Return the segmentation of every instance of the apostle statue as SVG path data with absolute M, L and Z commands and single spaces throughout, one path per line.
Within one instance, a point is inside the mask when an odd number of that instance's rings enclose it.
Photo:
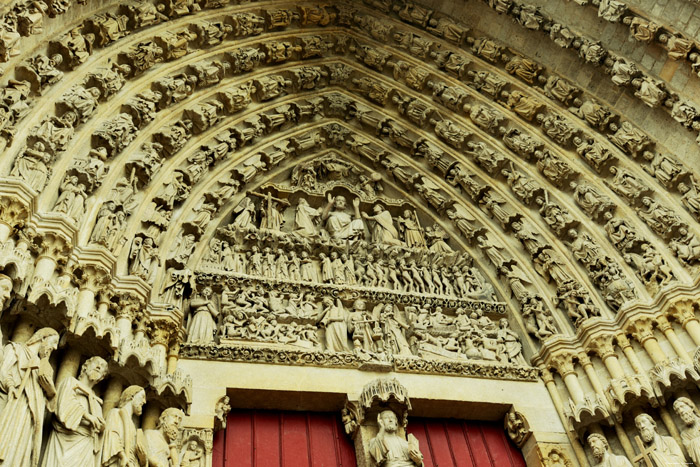
M 335 240 L 353 240 L 362 235 L 364 229 L 359 210 L 359 198 L 353 199 L 354 217 L 346 212 L 346 200 L 344 196 L 339 195 L 334 198 L 331 194 L 328 194 L 328 202 L 320 217 L 325 221 L 328 234 Z
M 609 444 L 607 440 L 604 436 L 597 433 L 593 433 L 586 438 L 596 461 L 596 467 L 632 467 L 631 463 L 625 456 L 612 454 Z
M 373 207 L 374 215 L 371 216 L 363 212 L 362 217 L 373 223 L 371 230 L 371 241 L 376 244 L 402 245 L 402 243 L 398 238 L 398 232 L 393 223 L 393 220 L 390 212 L 385 209 L 382 205 L 378 204 Z
M 643 413 L 635 416 L 635 424 L 643 442 L 649 450 L 649 456 L 657 466 L 685 465 L 686 464 L 684 456 L 680 447 L 673 437 L 660 435 L 656 429 L 656 423 L 650 415 Z
M 43 467 L 69 467 L 73 466 L 90 467 L 99 467 L 100 435 L 104 428 L 105 421 L 102 417 L 102 400 L 95 395 L 93 387 L 107 375 L 107 363 L 102 357 L 94 356 L 89 359 L 83 364 L 80 374 L 77 378 L 71 376 L 67 377 L 58 385 L 53 430 L 50 435 L 42 463 Z
M 689 399 L 685 397 L 679 397 L 673 404 L 673 408 L 687 427 L 682 431 L 681 436 L 682 441 L 690 457 L 696 465 L 700 465 L 700 414 L 694 403 Z
M 417 439 L 413 435 L 409 435 L 408 441 L 398 434 L 398 419 L 395 413 L 391 410 L 384 410 L 378 416 L 379 431 L 376 437 L 370 439 L 369 450 L 370 454 L 378 467 L 411 467 L 423 465 L 423 456 L 420 452 Z
M 178 447 L 178 437 L 181 423 L 184 417 L 184 413 L 179 409 L 170 407 L 164 410 L 160 416 L 155 430 L 144 430 L 147 447 L 148 465 L 154 467 L 180 467 Z
M 42 439 L 42 431 L 47 399 L 52 403 L 56 392 L 53 381 L 53 370 L 48 360 L 51 354 L 57 347 L 59 339 L 58 333 L 50 328 L 41 328 L 25 343 L 9 342 L 0 353 L 0 467 L 34 467 L 38 465 Z
M 133 385 L 126 388 L 122 393 L 117 407 L 112 409 L 109 413 L 106 420 L 101 460 L 101 467 L 138 467 L 142 465 L 147 465 L 143 435 L 140 429 L 137 429 L 133 421 L 133 415 L 140 416 L 147 398 L 144 389 L 139 386 Z

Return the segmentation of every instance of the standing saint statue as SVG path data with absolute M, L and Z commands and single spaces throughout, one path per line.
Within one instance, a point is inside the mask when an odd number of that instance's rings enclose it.
M 161 413 L 155 430 L 144 430 L 147 447 L 148 465 L 152 467 L 180 467 L 178 447 L 178 437 L 181 423 L 184 417 L 184 413 L 179 409 L 171 407 L 166 409 Z
M 419 449 L 418 442 L 414 435 L 409 435 L 408 441 L 398 434 L 398 419 L 395 413 L 391 410 L 385 410 L 379 414 L 377 419 L 379 427 L 379 431 L 376 437 L 370 439 L 369 450 L 370 454 L 378 467 L 419 467 L 423 465 L 423 456 Z
M 192 299 L 190 304 L 191 310 L 191 317 L 188 328 L 188 335 L 187 342 L 197 344 L 208 344 L 213 341 L 217 326 L 215 320 L 219 313 L 212 299 L 212 289 L 208 286 L 203 288 L 201 292 L 196 297 Z
M 613 454 L 610 450 L 609 444 L 607 440 L 604 436 L 597 433 L 594 433 L 588 436 L 587 440 L 593 454 L 593 456 L 597 462 L 596 467 L 632 467 L 632 464 L 625 456 Z
M 107 363 L 103 358 L 96 356 L 90 358 L 83 364 L 79 377 L 67 377 L 58 385 L 55 415 L 53 423 L 53 430 L 49 438 L 42 462 L 42 467 L 69 467 L 73 466 L 90 467 L 99 467 L 100 435 L 104 428 L 104 420 L 102 416 L 102 400 L 95 395 L 93 387 L 107 375 Z
M 660 435 L 656 428 L 656 423 L 651 416 L 645 413 L 641 413 L 635 417 L 635 423 L 645 447 L 649 449 L 649 456 L 656 466 L 686 465 L 685 458 L 680 447 L 673 437 Z
M 696 465 L 700 465 L 700 415 L 696 406 L 689 398 L 683 397 L 679 397 L 673 404 L 673 408 L 686 426 L 681 435 L 681 439 L 690 457 Z
M 52 402 L 56 392 L 53 381 L 53 370 L 48 360 L 52 352 L 57 348 L 59 337 L 57 332 L 50 328 L 41 328 L 25 343 L 10 342 L 0 352 L 0 467 L 36 467 L 39 463 L 39 459 L 42 442 L 42 430 L 47 399 Z
M 328 194 L 328 202 L 320 217 L 326 222 L 326 229 L 329 235 L 335 240 L 353 240 L 363 235 L 364 228 L 359 209 L 359 198 L 353 199 L 354 217 L 345 212 L 346 204 L 345 198 L 341 195 L 334 197 Z
M 133 415 L 140 416 L 147 398 L 144 389 L 139 386 L 133 385 L 126 388 L 122 393 L 117 407 L 112 409 L 109 413 L 106 420 L 101 458 L 101 467 L 138 467 L 147 464 L 143 435 L 142 431 L 136 427 L 133 421 Z

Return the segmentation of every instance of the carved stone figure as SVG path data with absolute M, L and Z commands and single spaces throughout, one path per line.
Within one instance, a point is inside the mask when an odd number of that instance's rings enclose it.
M 595 220 L 602 220 L 607 212 L 614 212 L 616 205 L 609 197 L 602 193 L 592 185 L 586 182 L 577 183 L 572 181 L 569 186 L 574 189 L 574 198 L 576 202 L 589 216 Z
M 369 445 L 369 452 L 376 465 L 382 467 L 410 467 L 423 465 L 423 456 L 419 448 L 417 439 L 410 433 L 407 440 L 398 435 L 398 419 L 395 413 L 391 410 L 385 410 L 378 415 L 377 421 L 379 428 L 377 436 L 371 439 Z
M 610 167 L 610 171 L 614 176 L 614 180 L 608 184 L 614 191 L 630 201 L 634 201 L 649 191 L 648 187 L 628 170 L 617 166 Z
M 57 212 L 63 213 L 74 220 L 79 221 L 83 213 L 84 205 L 87 195 L 85 185 L 78 182 L 78 176 L 66 177 L 62 184 L 60 194 L 53 209 Z
M 665 85 L 661 82 L 655 81 L 648 77 L 643 78 L 636 78 L 632 80 L 632 84 L 637 90 L 634 95 L 644 102 L 648 107 L 657 107 L 661 105 L 667 96 L 667 93 L 665 89 Z
M 635 40 L 642 42 L 650 42 L 655 39 L 655 35 L 659 28 L 659 25 L 652 21 L 650 21 L 638 16 L 628 16 L 623 19 L 623 23 L 629 26 L 631 35 Z
M 185 414 L 179 409 L 170 407 L 165 409 L 160 416 L 155 430 L 144 430 L 146 446 L 146 451 L 149 466 L 158 467 L 180 467 L 179 453 L 177 447 L 178 438 L 180 434 L 180 427 Z
M 535 80 L 542 69 L 537 63 L 529 59 L 519 56 L 513 56 L 505 66 L 506 71 L 511 74 L 518 76 L 521 79 L 530 84 L 534 84 Z
M 53 430 L 48 440 L 42 463 L 44 467 L 62 466 L 79 465 L 87 467 L 97 467 L 96 453 L 100 451 L 99 439 L 104 427 L 105 422 L 102 416 L 102 400 L 95 395 L 93 387 L 107 375 L 107 362 L 99 356 L 89 358 L 83 365 L 80 374 L 77 378 L 70 376 L 65 378 L 58 386 L 57 391 L 55 416 L 53 422 Z
M 39 142 L 35 142 L 33 148 L 28 148 L 16 159 L 10 175 L 18 177 L 26 182 L 33 189 L 38 192 L 41 192 L 45 186 L 49 175 L 49 164 L 51 160 L 51 155 L 45 151 L 45 147 L 43 143 Z
M 66 66 L 71 69 L 73 69 L 86 62 L 92 52 L 92 46 L 95 39 L 94 34 L 87 33 L 83 34 L 80 27 L 76 27 L 61 37 L 54 43 L 62 55 Z
M 354 217 L 346 212 L 346 201 L 344 196 L 339 195 L 335 197 L 328 193 L 328 202 L 321 215 L 321 219 L 325 221 L 326 229 L 333 240 L 353 240 L 362 235 L 364 227 L 359 210 L 359 199 L 355 198 L 353 201 Z
M 212 291 L 210 287 L 204 287 L 200 293 L 190 301 L 191 315 L 188 328 L 188 335 L 187 342 L 191 343 L 204 345 L 209 344 L 213 341 L 216 330 L 216 319 L 219 313 L 212 299 Z
M 323 314 L 320 322 L 325 328 L 325 337 L 326 349 L 332 352 L 344 352 L 349 350 L 348 341 L 348 315 L 339 299 L 334 302 L 333 298 L 329 297 L 325 297 L 322 301 L 323 309 Z
M 625 456 L 613 454 L 610 450 L 610 447 L 607 440 L 604 436 L 597 433 L 593 433 L 588 436 L 587 440 L 592 452 L 593 456 L 596 461 L 596 466 L 605 467 L 632 467 L 631 463 Z
M 685 464 L 685 458 L 680 447 L 673 437 L 660 435 L 656 428 L 656 423 L 650 415 L 642 413 L 635 417 L 635 425 L 645 445 L 645 449 L 649 449 L 648 455 L 655 464 L 660 466 L 681 465 Z
M 363 212 L 361 216 L 372 224 L 370 229 L 372 242 L 379 244 L 399 245 L 402 244 L 398 237 L 398 232 L 393 223 L 393 219 L 390 213 L 382 205 L 378 204 L 373 208 L 374 215 L 371 216 Z
M 690 457 L 695 464 L 700 464 L 700 414 L 694 403 L 688 397 L 679 397 L 674 401 L 673 406 L 674 411 L 678 414 L 685 426 L 681 434 L 682 441 Z
M 56 392 L 53 381 L 53 369 L 49 361 L 52 352 L 57 349 L 59 338 L 58 333 L 50 328 L 40 328 L 25 343 L 9 342 L 0 353 L 0 401 L 2 405 L 0 412 L 0 462 L 6 467 L 32 467 L 38 465 L 42 441 L 42 430 L 47 400 L 53 402 Z
M 641 73 L 635 64 L 621 57 L 611 57 L 606 60 L 606 65 L 609 67 L 606 71 L 611 74 L 611 78 L 614 84 L 621 86 L 625 86 L 631 83 L 633 79 Z
M 132 417 L 141 415 L 146 399 L 145 390 L 139 386 L 128 386 L 122 393 L 117 407 L 110 410 L 106 419 L 101 457 L 101 467 L 137 466 L 146 464 L 146 448 L 142 430 L 135 427 Z

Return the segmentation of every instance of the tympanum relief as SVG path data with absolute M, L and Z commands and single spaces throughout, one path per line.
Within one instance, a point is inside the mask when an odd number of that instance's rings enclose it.
M 253 345 L 330 352 L 351 352 L 365 360 L 389 361 L 395 356 L 431 359 L 473 360 L 525 366 L 520 340 L 503 315 L 505 308 L 468 253 L 456 250 L 443 235 L 436 236 L 440 224 L 428 225 L 411 201 L 390 195 L 396 192 L 379 173 L 361 167 L 332 151 L 328 154 L 295 165 L 280 182 L 272 182 L 242 194 L 232 209 L 228 224 L 219 227 L 196 272 L 197 290 L 189 302 L 187 343 L 195 345 Z M 180 243 L 170 255 L 189 254 Z M 187 242 L 187 232 L 180 241 Z

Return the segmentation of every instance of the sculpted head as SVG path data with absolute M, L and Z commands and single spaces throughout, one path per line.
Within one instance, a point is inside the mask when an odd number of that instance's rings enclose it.
M 141 386 L 133 385 L 126 388 L 122 393 L 117 407 L 122 408 L 131 403 L 134 415 L 141 415 L 144 406 L 146 402 L 146 395 L 144 390 Z
M 98 356 L 94 356 L 85 361 L 81 369 L 80 378 L 86 377 L 93 384 L 100 382 L 107 375 L 108 365 L 104 359 Z
M 694 425 L 699 418 L 698 412 L 696 407 L 694 403 L 689 399 L 685 397 L 679 397 L 673 404 L 673 408 L 675 411 L 686 425 L 690 426 Z
M 381 429 L 388 433 L 395 433 L 398 429 L 398 419 L 395 413 L 391 410 L 385 410 L 378 415 L 378 423 Z
M 607 440 L 604 436 L 597 433 L 594 433 L 589 436 L 587 440 L 590 447 L 593 455 L 595 459 L 599 462 L 602 460 L 605 454 L 609 449 L 609 445 Z
M 334 206 L 339 210 L 345 209 L 345 208 L 347 204 L 345 197 L 341 195 L 339 195 L 334 198 Z
M 38 353 L 40 358 L 47 358 L 53 351 L 57 349 L 59 338 L 58 332 L 51 328 L 46 327 L 38 330 L 32 336 L 25 344 L 30 347 L 38 344 Z
M 656 424 L 652 417 L 647 414 L 643 413 L 638 415 L 635 419 L 635 424 L 643 441 L 647 443 L 652 442 L 654 438 L 656 430 Z
M 160 415 L 157 425 L 157 429 L 161 430 L 166 438 L 170 441 L 176 440 L 180 429 L 180 426 L 184 417 L 184 413 L 179 409 L 170 407 L 172 408 L 166 408 Z

